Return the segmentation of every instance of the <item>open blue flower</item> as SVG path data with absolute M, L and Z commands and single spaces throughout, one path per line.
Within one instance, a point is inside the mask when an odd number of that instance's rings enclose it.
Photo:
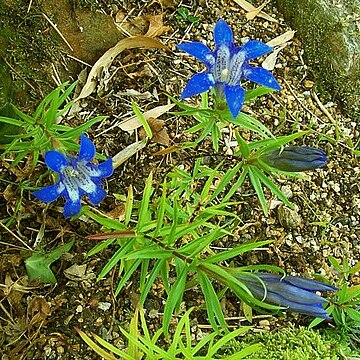
M 261 56 L 271 51 L 271 47 L 262 42 L 255 40 L 250 41 L 240 47 L 235 46 L 232 31 L 228 24 L 224 20 L 220 19 L 215 25 L 214 32 L 215 50 L 211 51 L 207 46 L 200 42 L 183 43 L 176 46 L 180 49 L 195 57 L 206 65 L 207 71 L 202 73 L 196 74 L 189 80 L 180 98 L 187 98 L 206 91 L 214 87 L 217 96 L 221 99 L 225 98 L 231 113 L 234 118 L 236 118 L 242 107 L 245 97 L 245 90 L 241 87 L 240 82 L 243 79 L 248 79 L 258 84 L 263 85 L 276 90 L 281 90 L 281 88 L 271 73 L 267 70 L 261 67 L 254 67 L 248 64 L 248 61 Z
M 311 170 L 318 168 L 324 167 L 328 160 L 326 154 L 323 150 L 311 147 L 303 146 L 289 146 L 287 147 L 279 148 L 268 152 L 261 155 L 260 159 L 270 166 L 283 171 L 293 172 Z
M 266 273 L 254 273 L 252 274 L 241 274 L 237 276 L 248 288 L 255 298 L 269 303 L 286 307 L 288 310 L 316 317 L 329 319 L 330 317 L 322 305 L 328 301 L 315 293 L 322 292 L 336 291 L 337 288 L 318 281 L 310 280 L 299 277 L 291 276 L 283 276 Z
M 78 214 L 81 208 L 81 198 L 86 194 L 91 203 L 96 206 L 105 198 L 106 193 L 102 185 L 102 179 L 110 176 L 113 172 L 113 166 L 111 158 L 103 162 L 98 165 L 90 164 L 95 155 L 95 146 L 85 135 L 81 135 L 80 142 L 80 151 L 77 157 L 66 155 L 54 150 L 46 152 L 44 157 L 46 165 L 52 170 L 58 173 L 58 180 L 55 184 L 36 191 L 32 193 L 38 199 L 47 203 L 54 201 L 60 196 L 65 197 L 64 215 L 66 219 Z

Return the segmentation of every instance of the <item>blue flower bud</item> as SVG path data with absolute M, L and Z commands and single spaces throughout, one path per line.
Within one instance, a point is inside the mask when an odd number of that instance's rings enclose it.
M 237 276 L 248 288 L 255 298 L 272 304 L 286 307 L 290 311 L 321 318 L 329 319 L 330 317 L 323 307 L 327 300 L 316 294 L 317 291 L 322 292 L 336 291 L 337 288 L 318 281 L 310 280 L 299 277 L 291 276 L 283 276 L 266 273 L 258 273 L 246 274 L 244 273 Z
M 276 149 L 268 152 L 260 156 L 260 159 L 268 165 L 279 170 L 291 172 L 295 172 L 302 171 L 311 170 L 325 166 L 328 160 L 324 151 L 316 148 L 303 146 L 288 146 L 288 147 Z

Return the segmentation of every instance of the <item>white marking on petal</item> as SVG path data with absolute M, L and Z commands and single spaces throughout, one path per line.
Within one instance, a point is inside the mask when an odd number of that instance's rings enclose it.
M 229 69 L 230 59 L 230 51 L 227 45 L 221 45 L 217 51 L 216 55 L 216 59 L 215 66 L 213 72 L 214 77 L 216 81 L 221 81 L 221 79 L 222 73 L 224 69 Z
M 206 54 L 206 59 L 211 66 L 213 66 L 215 63 L 215 59 L 213 55 L 212 54 L 208 54 L 207 56 Z
M 76 181 L 79 187 L 87 193 L 93 193 L 95 190 L 96 192 L 96 185 L 90 178 L 90 177 L 85 174 L 80 174 L 76 177 Z
M 238 85 L 241 79 L 242 72 L 242 68 L 245 60 L 245 53 L 244 51 L 240 51 L 234 55 L 231 59 L 229 70 L 229 75 L 228 84 L 231 85 Z
M 83 173 L 91 177 L 98 177 L 102 175 L 100 169 L 88 166 L 86 166 L 84 162 L 79 161 L 78 163 L 77 161 L 77 168 Z
M 76 178 L 78 176 L 79 172 L 70 166 L 68 166 L 63 170 L 62 174 L 63 176 L 62 183 L 65 187 L 67 191 L 69 197 L 72 202 L 75 202 L 79 200 L 79 187 L 77 183 Z

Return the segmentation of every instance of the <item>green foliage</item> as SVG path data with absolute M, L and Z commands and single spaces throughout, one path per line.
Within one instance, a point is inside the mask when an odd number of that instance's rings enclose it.
M 242 359 L 250 359 L 248 356 L 261 349 L 261 345 L 255 343 L 245 347 L 233 355 L 223 355 L 227 350 L 236 343 L 235 338 L 244 334 L 249 331 L 250 327 L 242 327 L 225 335 L 214 332 L 209 333 L 205 336 L 194 346 L 191 330 L 190 309 L 181 317 L 175 331 L 170 338 L 164 338 L 164 333 L 162 329 L 157 330 L 154 335 L 150 335 L 146 320 L 143 311 L 137 309 L 131 321 L 129 332 L 120 327 L 120 331 L 127 341 L 127 348 L 119 349 L 95 334 L 92 334 L 92 338 L 80 329 L 76 329 L 83 340 L 89 347 L 103 358 L 107 360 L 124 359 L 128 360 L 147 359 L 151 360 L 162 359 L 171 360 L 180 358 L 190 360 L 194 359 L 210 360 L 220 358 L 229 360 Z M 164 345 L 160 346 L 158 345 L 164 342 L 168 344 L 164 350 Z M 139 322 L 139 314 L 140 316 L 140 325 Z
M 0 123 L 13 127 L 18 127 L 17 135 L 7 135 L 13 139 L 10 143 L 3 146 L 4 150 L 3 155 L 10 153 L 17 154 L 12 163 L 13 167 L 25 158 L 31 158 L 33 167 L 37 163 L 40 153 L 61 146 L 69 150 L 77 150 L 78 146 L 72 140 L 78 138 L 83 132 L 94 124 L 106 118 L 102 116 L 96 117 L 81 125 L 75 128 L 65 125 L 58 124 L 58 120 L 67 114 L 73 103 L 69 98 L 76 85 L 76 82 L 69 86 L 67 83 L 63 83 L 44 98 L 31 116 L 23 112 L 14 106 L 12 108 L 15 117 L 0 116 Z
M 360 285 L 349 286 L 348 284 L 349 278 L 360 271 L 360 261 L 351 268 L 348 261 L 345 257 L 343 258 L 341 263 L 333 257 L 329 257 L 329 262 L 337 272 L 339 276 L 336 286 L 338 286 L 339 290 L 334 296 L 328 309 L 327 309 L 335 321 L 337 328 L 344 336 L 348 338 L 354 348 L 357 348 L 360 343 Z M 320 323 L 320 319 L 314 319 L 309 326 L 310 328 Z
M 183 7 L 179 7 L 177 10 L 177 12 L 176 19 L 185 21 L 186 22 L 196 25 L 200 24 L 199 23 L 199 17 L 191 15 L 189 10 L 187 8 Z
M 347 359 L 356 359 L 349 356 L 356 355 L 349 347 L 345 339 L 343 338 L 334 331 L 326 331 L 322 332 L 301 328 L 283 328 L 276 332 L 272 332 L 253 334 L 248 334 L 242 341 L 237 343 L 232 350 L 234 354 L 238 351 L 254 343 L 261 344 L 261 348 L 252 355 L 253 358 L 260 358 L 270 360 L 305 360 L 316 359 L 321 360 L 326 359 L 330 360 Z
M 140 273 L 139 289 L 141 305 L 143 305 L 156 279 L 160 278 L 164 286 L 168 299 L 165 305 L 163 319 L 163 329 L 167 336 L 172 315 L 179 311 L 184 293 L 190 287 L 198 285 L 203 292 L 210 324 L 215 328 L 226 329 L 226 324 L 220 303 L 221 296 L 213 285 L 214 280 L 218 281 L 224 289 L 229 288 L 241 299 L 251 306 L 260 307 L 277 310 L 278 307 L 264 303 L 254 298 L 248 289 L 230 270 L 222 265 L 237 256 L 268 244 L 269 240 L 242 244 L 232 249 L 228 249 L 216 253 L 211 250 L 210 246 L 225 236 L 231 236 L 230 229 L 237 215 L 224 209 L 229 203 L 225 202 L 213 205 L 210 200 L 210 185 L 213 180 L 213 171 L 195 165 L 193 176 L 182 186 L 177 186 L 177 178 L 172 176 L 171 184 L 164 181 L 160 197 L 157 197 L 153 185 L 152 174 L 147 178 L 141 201 L 134 200 L 131 186 L 126 201 L 125 219 L 129 229 L 124 229 L 124 225 L 112 220 L 97 216 L 85 208 L 84 214 L 90 216 L 104 226 L 105 234 L 92 235 L 92 238 L 105 239 L 105 243 L 100 243 L 88 253 L 93 255 L 109 246 L 119 247 L 97 277 L 101 279 L 117 266 L 120 279 L 114 294 L 118 295 L 132 276 Z M 193 186 L 191 180 L 206 179 L 202 187 L 202 192 L 193 197 L 195 193 L 187 191 Z M 169 277 L 176 275 L 176 281 L 169 285 Z M 237 272 L 246 271 L 239 268 Z M 169 192 L 168 189 L 177 189 Z
M 28 276 L 30 281 L 37 279 L 44 283 L 49 283 L 54 284 L 57 282 L 55 276 L 50 268 L 50 265 L 61 257 L 65 253 L 69 251 L 73 245 L 74 241 L 72 241 L 59 247 L 46 254 L 34 253 L 31 256 L 25 260 L 25 264 Z

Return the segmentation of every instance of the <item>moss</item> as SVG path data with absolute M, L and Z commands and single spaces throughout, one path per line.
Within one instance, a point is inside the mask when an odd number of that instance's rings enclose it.
M 49 69 L 52 59 L 58 53 L 56 41 L 48 30 L 49 25 L 41 15 L 41 6 L 33 4 L 28 12 L 29 5 L 27 0 L 0 0 L 0 55 L 1 59 L 0 70 L 0 76 L 2 77 L 0 103 L 0 107 L 9 101 L 23 107 L 32 106 L 30 105 L 36 98 L 43 97 L 44 93 L 48 92 L 53 84 L 49 74 Z
M 305 52 L 306 61 L 312 70 L 318 84 L 332 94 L 349 114 L 355 114 L 360 115 L 359 105 L 360 89 L 360 38 L 358 30 L 355 25 L 355 13 L 353 12 L 354 2 L 344 0 L 337 6 L 332 5 L 330 1 L 324 0 L 299 0 L 295 2 L 291 0 L 277 0 L 278 6 L 291 26 L 297 30 L 297 35 L 302 39 Z
M 297 329 L 293 328 L 280 329 L 278 332 L 272 332 L 257 334 L 252 334 L 245 337 L 245 339 L 232 349 L 231 353 L 235 353 L 254 343 L 259 343 L 263 345 L 259 351 L 251 355 L 251 358 L 258 358 L 270 360 L 337 360 L 349 355 L 355 355 L 350 349 L 345 339 L 342 339 L 341 336 L 334 331 L 329 331 L 321 333 L 315 330 L 308 330 L 302 327 Z

